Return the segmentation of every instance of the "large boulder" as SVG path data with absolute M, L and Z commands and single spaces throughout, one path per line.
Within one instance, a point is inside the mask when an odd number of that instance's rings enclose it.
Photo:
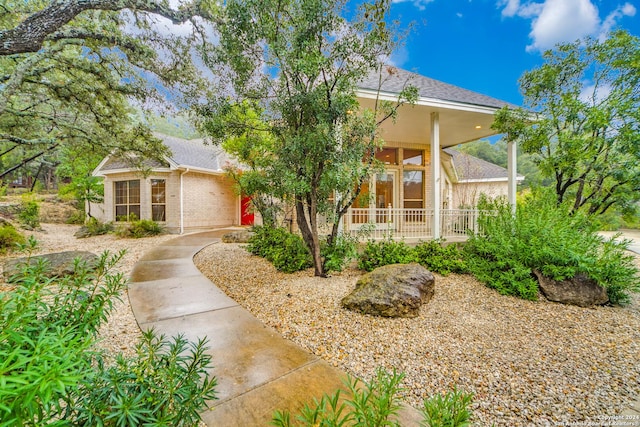
M 434 293 L 435 278 L 432 273 L 420 265 L 414 264 L 397 264 L 380 267 L 364 275 L 357 281 L 355 290 L 341 300 L 342 307 L 365 314 L 388 317 L 414 317 L 418 316 L 421 305 L 429 301 Z
M 233 231 L 222 236 L 222 242 L 227 243 L 248 243 L 250 238 L 255 234 L 248 230 L 236 230 L 238 231 Z
M 545 297 L 551 301 L 583 307 L 606 304 L 609 300 L 607 294 L 606 289 L 585 274 L 581 273 L 572 278 L 559 281 L 550 278 L 543 275 L 540 271 L 533 270 L 538 280 L 540 289 Z
M 47 261 L 49 267 L 45 273 L 46 277 L 60 277 L 73 274 L 74 272 L 75 259 L 79 259 L 91 267 L 96 265 L 99 259 L 97 255 L 87 251 L 64 251 L 66 252 L 53 253 L 35 256 L 18 258 L 7 260 L 3 266 L 3 273 L 5 280 L 9 281 L 11 277 L 17 274 L 21 271 L 21 267 L 27 262 L 31 265 L 36 265 L 42 260 Z

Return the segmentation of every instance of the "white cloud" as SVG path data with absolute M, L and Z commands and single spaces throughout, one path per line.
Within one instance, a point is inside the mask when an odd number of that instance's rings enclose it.
M 597 8 L 592 0 L 545 0 L 541 2 L 528 1 L 522 4 L 520 0 L 497 0 L 497 7 L 502 9 L 502 16 L 506 18 L 517 17 L 531 20 L 531 31 L 529 35 L 532 40 L 531 44 L 527 47 L 527 51 L 542 51 L 552 48 L 558 43 L 571 42 L 586 36 L 596 36 L 602 38 L 617 24 L 620 19 L 626 16 L 635 16 L 636 8 L 629 2 L 613 10 L 602 22 Z
M 618 20 L 625 16 L 633 17 L 636 13 L 636 9 L 633 5 L 629 3 L 625 3 L 624 5 L 617 8 L 606 17 L 601 26 L 599 37 L 600 40 L 603 40 L 607 35 L 615 26 Z
M 498 4 L 499 7 L 504 5 L 505 6 L 503 10 L 502 11 L 502 16 L 507 17 L 511 17 L 515 16 L 520 8 L 520 1 L 518 0 L 500 0 Z
M 540 14 L 533 21 L 530 36 L 533 40 L 532 44 L 527 46 L 527 50 L 546 50 L 552 48 L 559 42 L 571 42 L 596 32 L 599 27 L 598 9 L 588 0 L 546 0 Z
M 425 10 L 427 4 L 428 4 L 434 1 L 435 0 L 392 0 L 392 3 L 400 3 L 411 2 L 414 6 L 420 10 Z
M 579 96 L 579 100 L 585 103 L 594 105 L 599 103 L 605 100 L 610 95 L 612 90 L 612 86 L 608 84 L 597 86 L 589 81 L 583 81 L 583 88 Z

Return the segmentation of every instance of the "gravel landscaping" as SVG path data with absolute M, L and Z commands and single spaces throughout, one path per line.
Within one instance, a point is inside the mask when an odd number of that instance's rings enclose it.
M 575 425 L 582 421 L 595 425 L 607 425 L 607 417 L 617 416 L 637 396 L 640 389 L 640 297 L 634 294 L 632 305 L 625 307 L 580 308 L 542 301 L 532 302 L 499 295 L 466 275 L 436 276 L 435 297 L 421 309 L 420 317 L 411 319 L 387 319 L 361 315 L 341 309 L 339 300 L 351 291 L 360 272 L 351 269 L 327 279 L 315 278 L 312 270 L 291 274 L 279 273 L 267 262 L 246 252 L 240 244 L 219 244 L 208 246 L 195 257 L 196 265 L 219 287 L 258 318 L 304 348 L 351 374 L 368 379 L 379 365 L 406 373 L 404 399 L 418 408 L 423 399 L 435 393 L 448 391 L 454 386 L 474 393 L 475 424 L 483 426 Z M 87 250 L 93 252 L 128 250 L 118 269 L 128 275 L 137 260 L 149 249 L 176 236 L 167 235 L 141 239 L 122 239 L 112 235 L 77 239 L 72 236 L 79 226 L 43 223 L 43 231 L 33 233 L 41 244 L 37 253 L 71 250 Z M 125 293 L 102 333 L 102 346 L 107 350 L 131 355 L 139 332 Z
M 239 244 L 220 244 L 208 246 L 195 257 L 197 267 L 231 297 L 262 321 L 293 341 L 337 367 L 361 378 L 371 378 L 377 366 L 406 373 L 404 399 L 419 408 L 423 399 L 435 393 L 451 390 L 454 386 L 476 394 L 473 406 L 476 424 L 486 426 L 568 425 L 582 421 L 604 426 L 608 417 L 618 415 L 636 398 L 640 387 L 640 299 L 636 294 L 628 307 L 581 308 L 543 301 L 533 302 L 499 295 L 467 275 L 436 276 L 435 296 L 415 319 L 390 319 L 361 315 L 341 308 L 338 301 L 352 290 L 360 271 L 349 270 L 326 279 L 313 277 L 313 270 L 290 274 L 279 273 L 267 262 L 246 252 Z

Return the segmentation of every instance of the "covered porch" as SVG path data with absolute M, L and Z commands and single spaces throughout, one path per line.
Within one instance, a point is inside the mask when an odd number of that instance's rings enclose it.
M 396 102 L 402 89 L 409 84 L 418 87 L 419 97 L 415 104 L 400 106 L 395 122 L 387 121 L 382 125 L 381 134 L 385 146 L 376 156 L 385 166 L 384 172 L 375 174 L 362 188 L 360 197 L 343 218 L 343 230 L 347 233 L 364 233 L 371 238 L 433 239 L 444 238 L 450 241 L 466 239 L 467 230 L 477 231 L 478 212 L 472 198 L 456 195 L 457 178 L 455 169 L 448 168 L 452 158 L 443 149 L 478 140 L 496 134 L 491 128 L 496 112 L 503 107 L 516 107 L 509 103 L 400 69 L 390 68 L 382 81 L 375 76 L 361 85 L 358 93 L 359 101 L 364 108 L 372 108 L 375 102 L 385 101 Z M 511 141 L 508 145 L 508 161 L 505 194 L 515 210 L 517 176 L 516 167 L 516 148 Z

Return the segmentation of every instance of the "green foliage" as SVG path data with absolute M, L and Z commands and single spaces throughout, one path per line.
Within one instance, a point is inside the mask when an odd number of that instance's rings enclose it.
M 25 237 L 20 233 L 11 225 L 11 224 L 4 222 L 6 223 L 0 223 L 0 255 L 6 254 L 8 252 L 18 249 L 18 244 L 25 244 Z
M 68 149 L 78 156 L 77 163 L 85 163 L 86 156 L 116 154 L 133 151 L 140 155 L 128 157 L 138 167 L 145 158 L 160 158 L 167 150 L 152 134 L 148 126 L 133 117 L 130 101 L 156 107 L 167 98 L 175 105 L 205 94 L 209 89 L 191 59 L 194 52 L 204 52 L 202 20 L 194 23 L 194 31 L 167 34 L 149 23 L 161 15 L 181 23 L 198 16 L 211 17 L 216 7 L 210 2 L 185 3 L 179 11 L 160 1 L 141 2 L 132 1 L 112 2 L 109 8 L 92 8 L 91 1 L 78 8 L 69 8 L 67 4 L 40 1 L 4 2 L 0 22 L 2 45 L 9 47 L 0 51 L 0 80 L 5 83 L 0 88 L 0 125 L 4 135 L 0 145 L 2 172 L 24 163 L 32 170 L 29 163 L 69 165 L 74 156 L 64 152 Z M 33 47 L 24 51 L 10 51 L 27 45 Z M 50 21 L 48 16 L 61 16 L 60 20 Z M 29 28 L 40 28 L 37 33 Z M 204 12 L 201 6 L 210 8 Z
M 60 403 L 91 368 L 89 350 L 95 339 L 95 334 L 113 307 L 113 301 L 127 287 L 123 273 L 112 273 L 113 268 L 123 254 L 111 255 L 105 252 L 96 266 L 90 266 L 85 263 L 76 262 L 74 275 L 56 280 L 46 278 L 44 274 L 47 266 L 42 263 L 24 267 L 22 272 L 12 280 L 15 289 L 0 296 L 0 376 L 2 383 L 0 390 L 0 426 L 20 425 L 35 426 L 44 425 L 58 417 L 62 410 Z
M 400 405 L 398 394 L 401 390 L 400 384 L 405 375 L 394 371 L 389 373 L 378 367 L 375 377 L 369 382 L 364 382 L 349 376 L 346 382 L 351 398 L 341 400 L 341 394 L 339 390 L 331 396 L 325 394 L 320 401 L 314 399 L 313 405 L 306 404 L 297 418 L 298 423 L 292 424 L 290 415 L 288 411 L 276 411 L 271 424 L 279 427 L 300 426 L 376 426 L 383 427 L 400 425 L 395 421 L 390 420 L 392 416 L 397 415 Z
M 361 270 L 371 271 L 378 267 L 391 264 L 403 264 L 417 262 L 429 270 L 446 276 L 452 272 L 464 274 L 467 270 L 464 253 L 460 251 L 456 245 L 444 245 L 444 240 L 433 240 L 420 243 L 413 248 L 402 241 L 395 241 L 390 237 L 384 240 L 368 242 L 359 257 L 358 266 Z
M 257 226 L 253 228 L 254 234 L 250 239 L 246 249 L 253 254 L 264 258 L 271 262 L 277 270 L 282 272 L 291 273 L 305 269 L 312 265 L 309 252 L 301 237 L 295 234 L 289 233 L 285 228 L 275 228 L 264 226 Z
M 125 426 L 142 424 L 159 425 L 196 426 L 199 419 L 198 412 L 206 407 L 206 399 L 214 398 L 215 379 L 207 376 L 206 369 L 210 368 L 210 357 L 204 354 L 204 339 L 192 345 L 179 336 L 170 342 L 150 331 L 145 333 L 137 349 L 137 356 L 130 359 L 118 357 L 115 366 L 105 367 L 102 354 L 95 349 L 98 331 L 106 321 L 114 303 L 127 286 L 124 274 L 115 272 L 116 263 L 125 255 L 123 251 L 115 255 L 105 252 L 93 266 L 77 260 L 72 275 L 56 279 L 46 278 L 46 263 L 26 263 L 21 273 L 11 279 L 14 289 L 0 295 L 0 426 L 84 425 Z M 31 238 L 24 248 L 34 249 L 36 241 Z
M 215 399 L 215 388 L 217 381 L 215 377 L 208 377 L 206 369 L 210 367 L 211 357 L 206 354 L 206 340 L 200 340 L 196 343 L 190 343 L 182 336 L 178 336 L 169 341 L 163 335 L 157 336 L 152 329 L 144 332 L 141 340 L 136 347 L 136 356 L 129 358 L 118 356 L 114 366 L 106 367 L 100 358 L 94 373 L 81 381 L 80 386 L 74 392 L 74 405 L 67 408 L 66 417 L 74 420 L 74 425 L 83 426 L 112 426 L 153 425 L 176 426 L 197 426 L 201 418 L 198 412 L 206 406 L 206 401 Z
M 358 238 L 353 236 L 344 234 L 339 234 L 331 244 L 325 242 L 321 247 L 321 255 L 324 261 L 324 270 L 327 272 L 335 271 L 340 272 L 353 259 L 357 258 L 357 250 Z
M 470 421 L 471 415 L 469 408 L 473 398 L 473 393 L 464 393 L 456 388 L 443 396 L 438 394 L 424 401 L 423 412 L 425 420 L 420 426 L 427 427 L 465 427 L 471 425 Z
M 467 269 L 463 254 L 456 245 L 451 244 L 445 246 L 443 240 L 432 240 L 430 241 L 422 242 L 414 247 L 415 260 L 430 271 L 438 273 L 445 276 L 451 273 L 466 273 Z
M 114 231 L 113 223 L 108 222 L 104 223 L 100 221 L 95 218 L 89 218 L 76 235 L 78 237 L 87 237 L 107 234 Z
M 141 238 L 155 236 L 163 233 L 164 229 L 162 225 L 152 220 L 141 219 L 139 220 L 134 220 L 125 224 L 121 224 L 116 227 L 115 230 L 116 235 L 120 237 L 131 238 Z M 108 227 L 108 224 L 103 226 Z
M 634 211 L 630 211 L 626 212 L 616 208 L 612 208 L 603 214 L 597 216 L 598 223 L 601 230 L 615 231 L 621 229 L 640 229 L 640 216 Z
M 216 52 L 223 63 L 215 72 L 231 83 L 237 98 L 231 100 L 226 93 L 199 109 L 200 127 L 215 140 L 222 142 L 243 158 L 251 158 L 258 163 L 264 158 L 264 165 L 246 175 L 245 188 L 251 184 L 258 201 L 279 199 L 290 202 L 294 207 L 298 228 L 311 254 L 316 276 L 324 276 L 326 264 L 321 254 L 322 239 L 318 234 L 320 217 L 327 219 L 332 241 L 337 237 L 340 219 L 355 199 L 361 185 L 377 167 L 374 154 L 383 142 L 376 134 L 381 123 L 396 116 L 398 107 L 417 98 L 417 89 L 408 86 L 402 90 L 396 102 L 382 101 L 373 103 L 373 110 L 360 107 L 355 92 L 357 84 L 372 73 L 379 75 L 381 84 L 394 73 L 394 69 L 385 65 L 381 59 L 391 54 L 399 39 L 395 26 L 386 19 L 391 2 L 384 0 L 361 3 L 349 23 L 345 18 L 346 1 L 306 0 L 284 3 L 277 0 L 232 0 L 225 3 L 226 18 L 217 27 L 221 36 Z
M 340 389 L 332 395 L 325 394 L 320 400 L 314 399 L 313 404 L 306 404 L 293 423 L 291 415 L 288 411 L 275 411 L 271 425 L 279 427 L 308 426 L 339 427 L 343 426 L 366 427 L 400 427 L 399 422 L 395 420 L 401 407 L 398 394 L 403 390 L 400 385 L 404 377 L 403 373 L 398 373 L 395 369 L 390 373 L 379 367 L 373 379 L 367 383 L 349 376 L 346 383 L 350 396 L 342 396 Z M 468 426 L 471 413 L 468 408 L 474 395 L 455 390 L 443 396 L 437 395 L 424 402 L 422 426 L 437 427 L 461 427 Z
M 637 136 L 640 131 L 640 78 L 637 63 L 640 52 L 640 38 L 623 31 L 614 31 L 605 39 L 588 38 L 571 43 L 559 45 L 543 54 L 545 64 L 524 74 L 519 81 L 526 105 L 521 109 L 503 109 L 496 116 L 494 129 L 516 141 L 523 151 L 536 156 L 538 165 L 543 176 L 553 181 L 558 203 L 568 202 L 572 212 L 584 210 L 591 214 L 602 214 L 614 206 L 624 211 L 636 210 L 640 195 L 640 148 L 637 143 Z M 537 112 L 534 119 L 531 111 Z
M 506 295 L 513 295 L 532 300 L 537 299 L 538 287 L 531 270 L 536 269 L 546 276 L 559 281 L 583 272 L 607 289 L 611 302 L 618 303 L 626 301 L 628 292 L 638 290 L 639 278 L 631 256 L 624 251 L 629 242 L 604 241 L 598 234 L 594 223 L 589 216 L 580 212 L 570 213 L 570 208 L 565 205 L 558 206 L 554 194 L 550 191 L 535 191 L 519 204 L 515 216 L 505 199 L 491 201 L 484 199 L 480 208 L 493 213 L 480 215 L 479 223 L 481 230 L 479 234 L 471 236 L 464 250 L 469 255 L 468 262 L 469 269 L 478 279 Z
M 30 229 L 36 229 L 40 227 L 40 221 L 39 217 L 40 213 L 40 207 L 39 203 L 33 194 L 27 193 L 22 196 L 20 207 L 20 209 L 17 216 L 23 227 Z
M 85 219 L 86 215 L 84 211 L 82 210 L 75 210 L 65 221 L 66 224 L 71 224 L 80 225 L 85 223 Z
M 363 270 L 367 271 L 371 271 L 381 266 L 392 264 L 403 264 L 415 262 L 415 255 L 413 249 L 403 241 L 395 241 L 391 237 L 378 241 L 369 240 L 366 245 L 358 260 L 358 267 Z

